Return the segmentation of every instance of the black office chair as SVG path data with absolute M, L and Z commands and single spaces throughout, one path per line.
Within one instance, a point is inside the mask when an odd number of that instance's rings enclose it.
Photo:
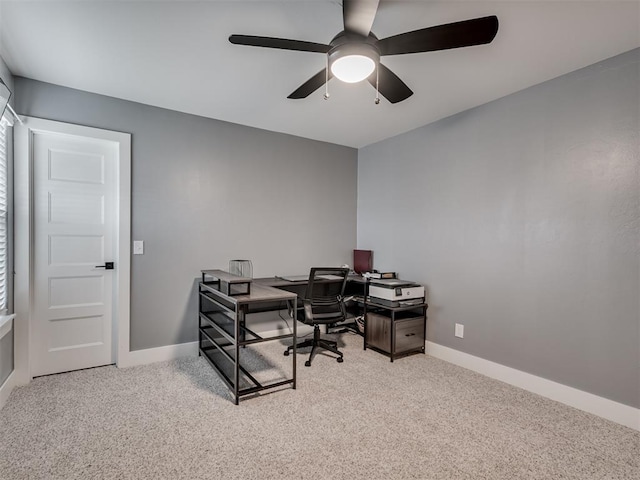
M 313 339 L 308 339 L 296 345 L 296 348 L 312 347 L 309 358 L 304 365 L 310 367 L 316 348 L 321 347 L 338 355 L 337 362 L 343 363 L 343 353 L 338 350 L 337 342 L 321 338 L 319 326 L 337 323 L 345 319 L 345 309 L 343 301 L 343 295 L 349 272 L 349 268 L 341 268 L 329 267 L 323 268 L 317 267 L 310 270 L 308 283 L 302 303 L 304 308 L 298 310 L 296 318 L 305 323 L 314 327 Z M 286 357 L 293 348 L 293 344 L 283 353 Z

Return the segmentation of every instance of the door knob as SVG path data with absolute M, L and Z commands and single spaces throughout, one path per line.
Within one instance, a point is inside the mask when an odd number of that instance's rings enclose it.
M 106 270 L 113 270 L 114 268 L 114 262 L 105 262 L 105 264 L 103 265 L 93 267 L 96 268 L 103 268 Z

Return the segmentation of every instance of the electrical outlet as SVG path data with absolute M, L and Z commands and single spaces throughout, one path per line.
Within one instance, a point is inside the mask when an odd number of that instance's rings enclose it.
M 456 323 L 455 325 L 455 329 L 454 334 L 455 336 L 460 338 L 464 338 L 464 326 L 465 325 Z
M 136 241 L 133 241 L 133 254 L 136 255 L 140 255 L 144 254 L 144 242 L 140 240 Z

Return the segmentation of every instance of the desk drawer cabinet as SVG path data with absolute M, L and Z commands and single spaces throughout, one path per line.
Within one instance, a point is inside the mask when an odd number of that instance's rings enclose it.
M 395 321 L 395 348 L 394 353 L 401 353 L 417 349 L 424 348 L 425 343 L 424 320 L 421 318 L 414 318 L 399 320 Z
M 424 351 L 425 341 L 425 321 L 424 316 L 413 316 L 406 318 L 400 318 L 396 317 L 394 321 L 388 316 L 383 314 L 368 312 L 366 320 L 367 324 L 366 331 L 366 340 L 367 346 L 373 347 L 391 355 L 400 354 L 419 350 Z

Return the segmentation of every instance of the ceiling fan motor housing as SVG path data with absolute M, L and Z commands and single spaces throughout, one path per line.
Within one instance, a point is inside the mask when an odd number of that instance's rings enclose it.
M 380 52 L 374 45 L 364 42 L 350 42 L 333 47 L 328 53 L 330 67 L 337 59 L 351 55 L 361 55 L 372 59 L 377 66 L 380 59 Z
M 327 54 L 329 70 L 340 79 L 349 83 L 360 81 L 378 68 L 380 57 L 380 52 L 376 45 L 377 39 L 372 33 L 368 37 L 346 32 L 340 32 L 330 43 L 331 48 Z M 366 69 L 356 74 L 353 79 L 348 79 L 342 76 L 336 68 L 344 72 L 345 66 L 344 62 L 339 68 L 335 63 L 342 59 L 346 62 L 348 61 L 351 67 L 345 67 L 352 72 L 348 74 L 353 75 L 353 69 L 352 65 L 356 56 L 363 57 L 370 60 L 370 63 L 363 59 L 358 61 L 369 65 L 368 69 L 361 65 L 360 69 Z
M 331 40 L 330 44 L 331 48 L 328 53 L 329 59 L 329 65 L 339 58 L 349 55 L 362 55 L 370 58 L 378 65 L 380 58 L 380 52 L 376 45 L 378 41 L 377 37 L 371 32 L 367 38 L 360 35 L 348 32 L 342 31 Z

